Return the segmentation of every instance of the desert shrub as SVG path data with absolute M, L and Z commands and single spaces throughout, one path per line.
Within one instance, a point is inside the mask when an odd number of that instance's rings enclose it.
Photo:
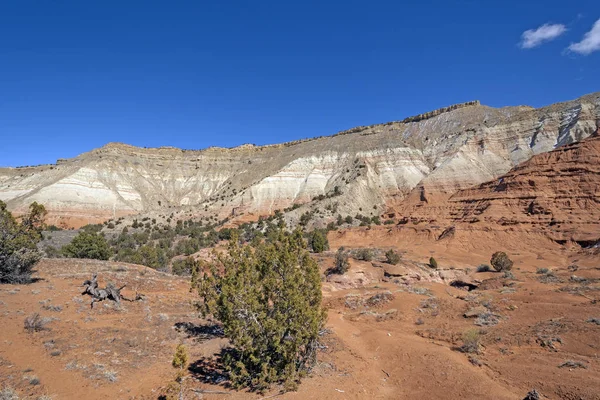
M 573 369 L 578 368 L 587 369 L 588 367 L 583 362 L 579 361 L 567 360 L 559 365 L 558 367 L 561 368 L 566 368 Z
M 8 387 L 1 390 L 0 391 L 0 400 L 19 400 L 19 398 L 18 393 L 13 389 Z
M 236 228 L 223 228 L 218 232 L 218 236 L 220 240 L 230 240 L 234 234 L 238 234 L 238 232 Z
M 399 254 L 395 250 L 391 249 L 385 253 L 386 258 L 386 262 L 390 264 L 395 265 L 399 263 L 401 258 Z
M 218 256 L 218 261 L 212 265 L 210 274 L 205 274 L 199 282 L 199 292 L 203 299 L 199 306 L 204 315 L 212 314 L 222 323 L 225 335 L 234 348 L 224 354 L 222 362 L 232 384 L 236 388 L 249 387 L 253 390 L 264 391 L 273 383 L 284 383 L 286 389 L 293 389 L 299 380 L 316 361 L 317 338 L 324 321 L 325 314 L 321 308 L 321 283 L 318 266 L 306 250 L 306 245 L 299 230 L 288 234 L 282 227 L 273 242 L 263 242 L 254 247 L 239 245 L 237 238 L 231 239 L 227 253 Z
M 29 213 L 23 217 L 20 224 L 7 209 L 6 204 L 0 200 L 0 283 L 25 283 L 30 281 L 33 267 L 38 262 L 41 257 L 41 253 L 37 248 L 37 244 L 41 239 L 41 232 L 43 228 L 43 219 L 46 213 L 42 205 L 34 203 L 30 206 Z
M 498 316 L 490 312 L 486 312 L 481 314 L 480 314 L 476 320 L 475 320 L 474 324 L 478 326 L 494 326 L 498 324 L 499 320 Z
M 372 261 L 374 257 L 374 255 L 373 250 L 372 250 L 368 248 L 363 248 L 365 249 L 360 249 L 356 251 L 355 255 L 356 259 L 366 261 Z
M 542 283 L 547 283 L 545 284 L 554 283 L 560 283 L 563 281 L 558 277 L 556 276 L 552 270 L 546 270 L 548 271 L 544 273 L 537 279 Z
M 47 329 L 45 326 L 49 321 L 41 317 L 39 313 L 35 313 L 25 318 L 24 323 L 24 328 L 28 333 L 32 333 L 41 331 Z
M 477 267 L 476 272 L 487 272 L 491 271 L 491 267 L 489 265 L 485 264 L 481 264 Z
M 191 275 L 194 269 L 197 262 L 193 257 L 186 257 L 188 258 L 175 260 L 172 265 L 172 273 L 176 275 L 183 276 L 187 276 Z
M 438 268 L 438 264 L 434 257 L 430 257 L 429 262 L 429 266 L 432 268 L 436 269 Z
M 173 357 L 172 362 L 172 366 L 177 370 L 173 382 L 168 383 L 166 390 L 167 396 L 158 398 L 165 398 L 168 400 L 184 399 L 183 395 L 184 391 L 183 382 L 185 375 L 185 370 L 187 367 L 189 357 L 185 345 L 179 344 Z
M 103 228 L 102 224 L 88 224 L 80 228 L 80 232 L 81 231 L 89 233 L 97 233 L 101 232 L 102 228 Z
M 509 258 L 505 252 L 495 252 L 492 256 L 490 262 L 494 269 L 499 272 L 503 271 L 507 271 L 511 270 L 513 265 L 513 261 Z
M 58 258 L 62 257 L 62 254 L 60 250 L 53 246 L 47 245 L 44 247 L 44 251 L 45 257 L 50 258 Z
M 465 353 L 479 353 L 479 348 L 480 334 L 478 329 L 470 329 L 463 333 L 462 339 L 463 343 L 459 350 Z
M 516 279 L 514 275 L 511 271 L 504 271 L 503 277 L 508 280 L 514 280 Z
M 176 349 L 172 362 L 172 366 L 177 369 L 183 370 L 187 367 L 188 359 L 189 359 L 186 347 L 182 344 L 179 344 Z
M 309 211 L 307 211 L 301 215 L 299 221 L 299 225 L 304 226 L 306 226 L 313 216 L 313 212 Z
M 345 252 L 344 247 L 340 247 L 336 253 L 334 263 L 334 267 L 329 270 L 329 274 L 343 274 L 347 272 L 349 268 L 348 254 Z
M 319 229 L 317 229 L 312 231 L 309 235 L 309 245 L 313 252 L 320 253 L 326 250 L 329 250 L 329 245 L 326 232 Z
M 40 379 L 36 376 L 32 376 L 28 378 L 30 379 L 28 380 L 30 385 L 36 386 L 40 384 Z
M 100 234 L 81 231 L 70 243 L 62 247 L 61 252 L 65 257 L 74 258 L 94 259 L 103 260 L 108 260 L 112 254 L 112 250 L 104 237 Z
M 536 273 L 536 274 L 540 274 L 540 275 L 544 274 L 544 275 L 549 273 L 551 271 L 547 268 L 537 268 Z
M 348 224 L 352 224 L 353 222 L 353 217 L 349 215 L 345 217 L 344 222 Z

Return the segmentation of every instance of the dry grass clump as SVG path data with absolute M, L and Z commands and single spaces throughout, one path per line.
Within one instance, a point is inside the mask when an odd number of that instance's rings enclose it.
M 399 263 L 401 258 L 399 254 L 395 251 L 392 249 L 391 249 L 385 253 L 386 259 L 386 261 L 388 264 L 395 265 Z
M 25 318 L 24 323 L 24 328 L 28 333 L 32 333 L 41 331 L 49 329 L 45 325 L 50 321 L 45 318 L 41 317 L 39 313 L 35 313 Z
M 459 348 L 460 352 L 467 353 L 478 354 L 480 349 L 480 334 L 478 329 L 470 329 L 463 333 L 462 338 L 463 344 Z

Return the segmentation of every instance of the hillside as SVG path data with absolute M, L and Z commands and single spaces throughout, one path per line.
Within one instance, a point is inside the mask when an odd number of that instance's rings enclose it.
M 341 193 L 335 200 L 338 213 L 353 215 L 361 209 L 375 210 L 374 214 L 382 213 L 388 206 L 398 204 L 418 185 L 431 198 L 438 196 L 445 198 L 457 191 L 498 177 L 532 156 L 587 137 L 596 130 L 596 121 L 600 119 L 600 92 L 571 101 L 537 109 L 526 107 L 491 108 L 474 102 L 449 107 L 399 121 L 356 128 L 331 136 L 267 146 L 246 145 L 231 149 L 213 148 L 196 151 L 168 148 L 148 149 L 113 143 L 68 160 L 59 160 L 56 165 L 0 169 L 0 197 L 14 211 L 23 211 L 33 200 L 42 203 L 50 210 L 49 221 L 67 226 L 78 226 L 124 215 L 142 213 L 156 214 L 188 209 L 222 217 L 247 213 L 267 213 L 296 204 L 308 203 L 317 196 L 326 197 L 333 194 L 336 186 Z M 323 207 L 334 201 L 325 198 Z

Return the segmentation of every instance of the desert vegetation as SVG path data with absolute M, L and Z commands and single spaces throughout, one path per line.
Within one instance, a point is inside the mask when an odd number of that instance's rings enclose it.
M 41 257 L 41 253 L 37 248 L 37 244 L 41 239 L 41 235 L 44 225 L 44 219 L 46 212 L 44 206 L 34 202 L 30 205 L 28 213 L 22 217 L 19 223 L 9 211 L 8 211 L 4 202 L 0 201 L 0 283 L 25 283 L 30 281 L 33 267 L 38 262 Z
M 508 257 L 506 253 L 500 251 L 493 254 L 491 258 L 490 263 L 494 268 L 497 272 L 510 271 L 513 265 L 513 261 Z
M 318 266 L 308 254 L 303 236 L 299 229 L 290 234 L 281 228 L 269 241 L 253 246 L 240 246 L 236 237 L 232 238 L 226 255 L 220 256 L 217 263 L 211 266 L 211 272 L 200 279 L 199 292 L 203 299 L 200 308 L 204 315 L 214 315 L 223 325 L 224 332 L 233 347 L 223 356 L 223 363 L 235 388 L 248 387 L 254 390 L 264 391 L 273 383 L 283 383 L 286 389 L 294 389 L 301 378 L 315 362 L 316 357 L 318 334 L 323 325 L 325 315 L 321 307 L 321 287 Z

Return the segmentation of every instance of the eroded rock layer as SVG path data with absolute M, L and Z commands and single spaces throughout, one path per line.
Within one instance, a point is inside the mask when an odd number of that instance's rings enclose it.
M 405 221 L 418 224 L 424 222 L 446 228 L 445 235 L 453 234 L 453 229 L 481 230 L 486 229 L 518 232 L 541 233 L 559 243 L 574 241 L 585 247 L 597 245 L 600 238 L 600 128 L 597 133 L 582 141 L 560 147 L 552 151 L 537 155 L 498 178 L 468 189 L 459 190 L 446 201 L 432 202 L 417 200 L 417 193 L 411 196 L 413 203 L 407 202 L 401 213 L 406 216 Z
M 51 220 L 73 225 L 100 221 L 117 216 L 172 208 L 191 207 L 223 216 L 241 212 L 267 213 L 296 204 L 310 202 L 314 197 L 340 192 L 338 213 L 352 215 L 362 209 L 398 204 L 417 186 L 423 198 L 447 197 L 456 191 L 496 178 L 536 154 L 546 152 L 589 136 L 596 128 L 596 121 L 600 119 L 600 94 L 596 93 L 575 100 L 538 109 L 521 106 L 496 109 L 471 102 L 425 114 L 418 118 L 352 129 L 333 136 L 266 146 L 246 145 L 231 149 L 213 148 L 197 151 L 189 151 L 172 148 L 145 149 L 112 143 L 69 160 L 61 160 L 55 165 L 0 169 L 0 199 L 7 202 L 11 210 L 22 211 L 33 201 L 42 202 L 50 211 Z

